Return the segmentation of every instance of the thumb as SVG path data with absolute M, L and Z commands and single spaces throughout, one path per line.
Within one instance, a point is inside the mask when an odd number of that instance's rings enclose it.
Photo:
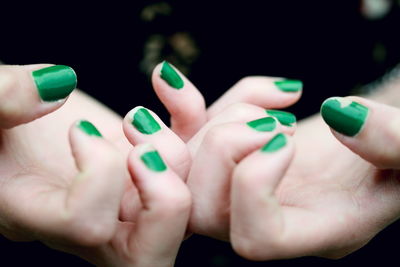
M 59 65 L 53 66 L 46 64 L 35 64 L 37 65 L 15 66 L 0 66 L 0 128 L 9 128 L 32 121 L 59 108 L 65 102 L 65 98 L 75 89 L 77 81 L 76 75 L 73 69 L 67 66 Z
M 321 114 L 326 123 L 333 129 L 333 134 L 337 139 L 351 150 L 366 160 L 378 167 L 384 169 L 391 168 L 400 169 L 400 110 L 396 108 L 359 97 L 333 97 L 325 100 L 321 107 Z

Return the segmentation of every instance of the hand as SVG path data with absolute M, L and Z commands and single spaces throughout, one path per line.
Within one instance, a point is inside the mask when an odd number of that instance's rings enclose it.
M 52 247 L 75 254 L 101 266 L 172 266 L 186 227 L 190 205 L 190 197 L 186 188 L 176 174 L 168 168 L 164 171 L 157 173 L 146 168 L 140 158 L 144 152 L 142 147 L 135 148 L 128 158 L 129 175 L 126 160 L 130 147 L 120 129 L 121 119 L 112 112 L 89 97 L 77 91 L 72 94 L 62 109 L 33 122 L 28 122 L 60 107 L 66 101 L 46 102 L 37 87 L 44 86 L 32 78 L 32 71 L 42 69 L 50 65 L 33 65 L 31 66 L 1 66 L 0 71 L 0 99 L 2 103 L 0 107 L 1 128 L 0 165 L 1 178 L 0 195 L 0 233 L 10 239 L 18 241 L 39 240 Z M 95 132 L 89 123 L 75 123 L 80 117 L 96 122 L 105 138 L 87 134 L 81 129 L 91 128 L 91 133 Z M 46 78 L 55 80 L 54 75 Z M 17 126 L 8 130 L 3 128 Z
M 230 233 L 230 239 L 235 250 L 244 257 L 255 260 L 265 260 L 313 255 L 332 258 L 340 258 L 363 246 L 378 232 L 388 224 L 398 218 L 398 206 L 395 200 L 399 193 L 396 171 L 382 171 L 374 166 L 395 168 L 393 162 L 397 162 L 396 146 L 382 146 L 381 142 L 371 141 L 372 136 L 379 140 L 386 140 L 379 134 L 373 135 L 370 127 L 368 139 L 362 139 L 362 133 L 354 139 L 345 138 L 336 134 L 348 147 L 372 163 L 365 161 L 344 147 L 330 135 L 319 116 L 314 116 L 299 123 L 294 142 L 289 141 L 284 148 L 276 153 L 264 156 L 264 160 L 259 152 L 241 160 L 231 161 L 231 167 L 220 175 L 209 179 L 205 173 L 214 168 L 210 168 L 209 158 L 203 159 L 206 163 L 198 170 L 198 179 L 189 177 L 189 185 L 193 194 L 194 204 L 191 217 L 191 229 L 197 232 L 219 238 L 226 238 L 226 233 Z M 217 160 L 222 155 L 231 155 L 235 148 L 229 140 L 234 139 L 234 132 L 227 130 L 225 134 L 214 132 L 209 136 L 219 136 L 214 144 L 221 144 L 217 149 L 213 150 Z M 217 184 L 226 184 L 224 193 L 211 191 L 212 188 L 218 188 Z M 380 118 L 389 118 L 394 111 L 382 113 Z M 293 142 L 297 152 L 291 162 Z M 200 162 L 194 158 L 193 168 Z M 232 177 L 225 174 L 234 169 Z M 193 149 L 192 154 L 196 155 L 197 149 Z M 226 218 L 230 218 L 230 223 L 226 223 Z M 371 119 L 378 123 L 378 119 L 373 119 L 371 114 Z M 241 114 L 246 114 L 243 107 Z M 182 109 L 190 107 L 182 105 Z M 390 136 L 396 136 L 392 131 Z M 379 133 L 387 131 L 382 129 Z M 366 125 L 364 131 L 368 131 Z
M 333 258 L 340 258 L 362 247 L 380 231 L 399 217 L 400 207 L 396 201 L 400 193 L 398 166 L 399 153 L 397 149 L 398 137 L 396 128 L 399 123 L 397 119 L 398 109 L 361 98 L 334 98 L 325 102 L 322 107 L 322 115 L 330 125 L 344 134 L 332 130 L 333 134 L 342 144 L 336 141 L 328 132 L 319 115 L 300 122 L 294 139 L 297 152 L 286 173 L 282 172 L 275 176 L 277 183 L 273 194 L 267 200 L 260 197 L 246 203 L 236 202 L 242 205 L 242 212 L 231 218 L 231 237 L 234 248 L 241 255 L 252 260 L 267 260 L 312 255 Z M 252 192 L 255 197 L 260 184 L 253 183 L 258 177 L 246 169 L 237 181 L 247 181 L 239 187 L 233 186 L 232 200 L 244 199 L 245 193 Z M 272 207 L 274 214 L 268 214 Z
M 262 77 L 250 77 L 242 80 L 232 88 L 206 111 L 203 98 L 194 86 L 181 74 L 173 69 L 178 77 L 172 80 L 172 85 L 168 85 L 168 78 L 163 77 L 163 68 L 172 68 L 164 63 L 155 68 L 153 75 L 153 85 L 158 95 L 171 114 L 172 132 L 153 112 L 141 107 L 134 108 L 124 119 L 124 131 L 129 141 L 133 144 L 149 142 L 155 146 L 175 171 L 185 178 L 189 175 L 188 182 L 193 194 L 193 208 L 188 230 L 225 240 L 229 238 L 229 199 L 231 173 L 236 164 L 249 153 L 261 147 L 275 134 L 280 131 L 292 134 L 295 129 L 295 119 L 293 115 L 288 113 L 274 113 L 284 125 L 282 126 L 270 117 L 267 121 L 270 127 L 269 132 L 259 132 L 246 125 L 246 122 L 270 116 L 266 113 L 265 108 L 279 108 L 287 106 L 297 101 L 301 93 L 301 84 L 297 81 L 286 81 L 292 88 L 283 88 L 291 92 L 279 90 L 276 82 L 283 79 Z M 190 140 L 187 147 L 179 137 Z M 172 86 L 181 79 L 177 90 Z M 245 104 L 240 102 L 247 102 L 251 104 Z M 194 160 L 192 165 L 191 156 Z

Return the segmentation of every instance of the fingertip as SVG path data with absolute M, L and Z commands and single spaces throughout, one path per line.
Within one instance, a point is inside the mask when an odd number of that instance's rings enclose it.
M 71 149 L 73 155 L 77 166 L 80 171 L 84 169 L 93 162 L 91 159 L 93 154 L 96 155 L 97 151 L 101 151 L 105 141 L 101 133 L 92 123 L 84 119 L 80 119 L 82 120 L 77 120 L 71 125 L 69 133 L 69 137 Z
M 275 86 L 281 91 L 287 93 L 298 93 L 302 92 L 303 88 L 303 82 L 299 80 L 290 79 L 284 78 L 277 78 L 274 82 Z
M 283 131 L 288 134 L 292 135 L 295 133 L 297 126 L 297 119 L 295 115 L 295 114 L 288 112 L 280 110 L 278 110 L 266 109 L 265 111 L 268 116 L 271 116 L 275 118 L 282 126 Z
M 154 147 L 153 145 L 146 143 L 148 144 L 142 144 L 136 147 L 135 149 L 138 157 L 139 157 L 140 161 L 142 164 L 144 166 L 150 171 L 157 173 L 166 171 L 168 168 L 163 158 L 160 154 Z
M 186 187 L 180 178 L 168 165 L 164 158 L 152 144 L 148 143 L 144 143 L 134 147 L 129 156 L 128 163 L 128 168 L 131 174 L 133 181 L 141 193 L 142 200 L 148 204 L 154 204 L 159 205 L 160 199 L 163 196 L 170 199 L 174 199 L 174 194 L 186 192 Z
M 182 73 L 170 63 L 168 61 L 164 60 L 164 61 L 158 64 L 155 68 L 153 72 L 153 78 L 157 79 L 157 77 L 161 79 L 158 80 L 166 85 L 173 89 L 179 90 L 183 89 L 188 81 Z
M 140 190 L 143 186 L 143 182 L 146 182 L 146 177 L 153 176 L 163 175 L 168 169 L 168 165 L 158 151 L 152 144 L 148 143 L 142 143 L 135 146 L 131 151 L 128 157 L 128 169 L 131 174 L 132 179 Z
M 281 100 L 280 98 L 281 103 L 278 108 L 283 108 L 291 105 L 297 102 L 301 97 L 303 92 L 303 88 L 304 86 L 302 81 L 298 80 L 283 78 L 276 78 L 273 83 L 274 83 L 275 87 L 281 94 Z
M 131 143 L 135 144 L 142 139 L 157 133 L 162 130 L 165 126 L 161 120 L 155 113 L 148 109 L 142 106 L 137 106 L 127 113 L 124 119 L 123 126 L 126 135 Z
M 70 130 L 70 135 L 71 141 L 76 142 L 81 141 L 79 142 L 83 142 L 87 140 L 90 140 L 90 138 L 99 138 L 103 139 L 103 135 L 101 133 L 96 127 L 96 126 L 89 121 L 85 119 L 80 119 L 78 120 L 77 120 L 71 125 Z
M 371 163 L 380 169 L 399 168 L 400 164 L 400 142 L 399 127 L 400 123 L 399 116 L 399 109 L 383 104 L 359 97 L 350 96 L 348 97 L 335 97 L 325 100 L 321 109 L 321 115 L 330 128 L 335 138 L 352 151 L 367 161 Z
M 23 66 L 0 66 L 0 100 L 2 104 L 0 107 L 0 127 L 6 128 L 10 128 L 23 123 L 26 123 L 52 112 L 62 106 L 66 101 L 68 97 L 75 88 L 77 80 L 75 71 L 71 67 L 60 65 L 38 64 Z

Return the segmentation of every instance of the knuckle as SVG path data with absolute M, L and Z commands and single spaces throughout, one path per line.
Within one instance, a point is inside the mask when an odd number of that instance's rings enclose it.
M 264 248 L 266 247 L 262 244 L 259 244 L 257 241 L 247 237 L 242 236 L 238 236 L 232 235 L 231 238 L 232 245 L 233 249 L 237 254 L 246 259 L 254 261 L 260 261 L 265 260 L 265 254 L 264 256 L 265 251 Z
M 246 102 L 237 102 L 230 105 L 224 110 L 224 113 L 227 114 L 228 118 L 234 119 L 234 121 L 243 120 L 247 120 L 254 117 L 255 116 L 259 116 L 263 114 L 265 114 L 265 110 L 262 108 L 256 105 L 247 103 L 246 98 L 241 100 Z
M 17 86 L 18 88 L 18 79 L 15 73 L 11 71 L 1 71 L 0 74 L 0 99 L 3 99 L 3 97 L 7 98 L 15 89 Z
M 109 242 L 113 236 L 115 228 L 115 226 L 112 220 L 104 218 L 88 218 L 88 216 L 84 216 L 76 214 L 63 219 L 63 225 L 71 229 L 71 233 L 70 238 L 76 243 L 83 246 L 97 246 Z
M 285 250 L 282 241 L 276 237 L 269 236 L 269 238 L 265 238 L 266 235 L 258 233 L 254 234 L 247 234 L 235 231 L 234 232 L 234 228 L 231 232 L 231 239 L 233 250 L 241 256 L 249 260 L 256 261 L 262 261 L 274 259 L 282 257 L 282 254 Z M 268 250 L 264 250 L 267 246 Z
M 192 203 L 191 195 L 188 189 L 185 188 L 183 189 L 171 191 L 170 193 L 164 193 L 159 195 L 157 200 L 159 204 L 157 213 L 162 216 L 162 215 L 167 216 L 173 216 L 178 215 L 183 213 L 187 213 L 190 211 Z
M 174 157 L 175 159 L 174 165 L 176 170 L 182 170 L 182 171 L 178 173 L 186 180 L 190 169 L 192 164 L 192 159 L 190 153 L 187 148 L 186 145 L 185 147 L 181 149 L 177 149 L 178 154 Z
M 252 86 L 257 85 L 257 77 L 253 76 L 247 76 L 239 80 L 238 84 L 243 87 L 249 88 L 247 87 L 254 87 Z
M 284 257 L 287 251 L 287 242 L 283 238 L 283 236 L 261 231 L 262 232 L 255 232 L 248 228 L 247 229 L 238 227 L 233 227 L 231 230 L 231 239 L 233 250 L 241 256 L 249 260 L 257 261 L 261 261 L 275 259 Z M 264 249 L 268 247 L 268 250 Z
M 112 238 L 113 234 L 114 227 L 109 223 L 90 220 L 92 221 L 85 223 L 79 226 L 77 233 L 81 245 L 94 246 L 104 244 L 108 242 Z
M 124 161 L 121 156 L 110 144 L 106 143 L 103 143 L 105 144 L 101 144 L 105 147 L 101 150 L 105 151 L 102 153 L 97 153 L 95 160 L 95 162 L 96 166 L 100 166 L 103 168 L 110 168 L 115 169 L 120 168 L 124 168 Z
M 204 138 L 204 142 L 206 146 L 211 147 L 218 149 L 223 149 L 228 141 L 229 143 L 232 136 L 232 132 L 231 129 L 229 129 L 228 125 L 225 125 L 221 124 L 223 125 L 218 125 L 213 127 L 209 129 Z
M 233 114 L 235 117 L 243 114 L 247 114 L 249 111 L 253 106 L 253 105 L 242 102 L 236 102 L 238 103 L 234 103 L 230 105 L 229 105 L 227 109 L 228 109 L 229 113 Z
M 0 108 L 1 117 L 8 120 L 20 117 L 23 109 L 20 108 L 16 101 L 14 101 L 12 96 L 17 90 L 15 89 L 19 86 L 18 81 L 16 76 L 13 72 L 9 71 L 4 71 L 0 73 L 0 99 L 1 103 Z
M 235 186 L 239 188 L 242 191 L 252 192 L 254 189 L 253 182 L 252 180 L 254 179 L 249 179 L 250 173 L 248 168 L 241 167 L 243 166 L 239 163 L 239 164 L 233 171 L 232 178 L 233 176 Z
M 239 86 L 247 90 L 255 89 L 261 88 L 265 85 L 266 85 L 274 81 L 277 78 L 265 76 L 247 76 L 238 81 Z

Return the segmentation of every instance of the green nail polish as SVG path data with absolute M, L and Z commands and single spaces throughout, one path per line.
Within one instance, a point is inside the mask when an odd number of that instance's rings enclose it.
M 133 117 L 132 124 L 137 130 L 144 134 L 153 134 L 161 129 L 160 125 L 157 122 L 152 116 L 148 110 L 144 108 L 139 108 L 135 113 Z
M 150 151 L 143 154 L 142 153 L 141 159 L 146 166 L 151 170 L 158 172 L 161 172 L 167 169 L 167 167 L 161 157 L 158 152 L 154 150 L 155 151 Z
M 268 142 L 268 143 L 261 148 L 261 151 L 264 152 L 274 152 L 280 149 L 286 145 L 287 141 L 286 137 L 284 134 L 280 133 L 276 135 Z
M 324 101 L 321 107 L 321 114 L 325 122 L 332 128 L 336 131 L 345 135 L 350 136 L 354 136 L 359 133 L 363 126 L 366 120 L 369 111 L 367 107 L 358 103 L 345 98 L 336 97 L 330 98 Z
M 65 98 L 76 88 L 77 82 L 77 78 L 74 70 L 70 67 L 62 65 L 56 65 L 31 72 L 40 96 L 43 101 L 55 101 L 60 100 Z
M 286 79 L 284 80 L 276 81 L 275 84 L 281 91 L 288 92 L 297 92 L 303 89 L 303 85 L 302 81 L 298 80 L 290 80 Z
M 283 125 L 291 127 L 296 122 L 296 118 L 294 114 L 291 113 L 278 110 L 266 110 L 266 113 L 269 115 L 274 117 Z
M 162 68 L 161 70 L 160 77 L 164 80 L 172 87 L 176 89 L 179 89 L 183 88 L 184 84 L 184 83 L 181 77 L 180 76 L 170 64 L 166 61 L 165 60 L 162 64 Z
M 247 123 L 247 125 L 254 129 L 258 131 L 264 132 L 268 132 L 273 131 L 276 127 L 276 121 L 274 118 L 270 117 L 267 117 L 263 118 L 251 121 Z
M 102 137 L 101 133 L 98 130 L 93 124 L 88 121 L 84 120 L 82 120 L 77 123 L 77 127 L 81 129 L 82 131 L 91 136 L 93 136 Z

